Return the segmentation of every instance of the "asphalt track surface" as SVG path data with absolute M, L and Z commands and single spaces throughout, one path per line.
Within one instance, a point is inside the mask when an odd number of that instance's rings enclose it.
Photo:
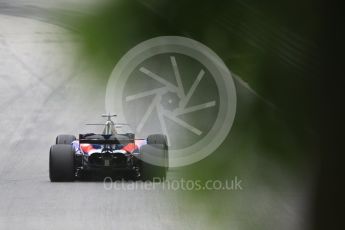
M 107 190 L 101 182 L 50 183 L 48 175 L 48 151 L 57 133 L 78 133 L 85 122 L 98 117 L 104 110 L 104 91 L 106 83 L 97 81 L 92 77 L 92 68 L 81 65 L 71 58 L 75 41 L 70 40 L 63 29 L 57 26 L 24 16 L 20 18 L 15 8 L 12 15 L 7 7 L 4 14 L 0 14 L 0 122 L 1 131 L 0 140 L 1 145 L 0 178 L 0 229 L 193 229 L 200 228 L 199 222 L 184 214 L 188 206 L 178 201 L 175 196 L 158 188 L 148 190 L 144 188 Z

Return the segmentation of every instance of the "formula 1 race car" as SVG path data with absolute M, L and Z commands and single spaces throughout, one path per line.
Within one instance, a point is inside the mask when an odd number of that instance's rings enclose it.
M 117 115 L 101 115 L 107 118 L 106 124 L 102 124 L 104 129 L 102 134 L 89 133 L 85 134 L 79 134 L 79 139 L 72 135 L 60 135 L 56 137 L 56 144 L 50 147 L 49 170 L 49 174 L 51 182 L 64 181 L 73 181 L 77 178 L 80 178 L 91 173 L 100 173 L 107 176 L 118 175 L 122 175 L 129 176 L 134 179 L 147 180 L 152 180 L 156 178 L 164 179 L 168 168 L 168 148 L 167 137 L 162 134 L 156 134 L 150 135 L 145 139 L 135 139 L 135 133 L 120 133 L 117 128 L 127 124 L 115 124 L 111 118 Z M 89 124 L 92 125 L 100 125 L 98 124 Z

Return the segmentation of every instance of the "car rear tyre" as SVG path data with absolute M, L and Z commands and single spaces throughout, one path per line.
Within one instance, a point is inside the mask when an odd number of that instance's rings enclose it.
M 60 135 L 56 137 L 56 144 L 72 144 L 72 142 L 76 140 L 76 137 L 72 135 Z
M 74 181 L 75 177 L 75 152 L 72 146 L 68 144 L 57 144 L 59 145 L 55 145 L 51 146 L 50 150 L 49 167 L 49 174 L 51 182 L 55 182 Z
M 167 150 L 164 145 L 160 144 L 149 144 L 141 147 L 140 151 L 141 163 L 140 173 L 141 175 L 141 179 L 145 181 L 163 181 L 166 177 L 167 168 L 166 166 L 167 158 L 166 160 L 167 154 Z M 151 164 L 151 162 L 153 161 L 158 165 Z M 162 166 L 157 166 L 160 165 Z
M 165 163 L 160 165 L 164 165 L 166 171 L 168 170 L 169 166 L 169 156 L 168 145 L 167 136 L 162 134 L 151 134 L 153 135 L 149 135 L 147 139 L 147 144 L 152 145 L 156 144 L 160 144 L 164 146 L 165 151 L 164 162 Z

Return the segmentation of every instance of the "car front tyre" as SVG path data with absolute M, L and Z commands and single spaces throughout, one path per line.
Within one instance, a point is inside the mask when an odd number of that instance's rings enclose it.
M 58 135 L 56 138 L 56 144 L 72 144 L 72 142 L 76 140 L 76 137 L 72 135 Z

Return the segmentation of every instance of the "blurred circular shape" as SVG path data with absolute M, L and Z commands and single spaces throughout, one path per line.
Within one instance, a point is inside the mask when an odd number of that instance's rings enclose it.
M 236 89 L 230 72 L 224 63 L 211 49 L 196 41 L 188 38 L 175 36 L 164 36 L 150 39 L 139 44 L 126 53 L 116 65 L 110 77 L 107 85 L 105 102 L 107 112 L 116 113 L 122 121 L 130 123 L 136 131 L 137 136 L 144 138 L 151 133 L 164 133 L 168 136 L 170 167 L 177 167 L 192 164 L 204 158 L 215 151 L 227 136 L 233 123 L 236 111 Z M 158 164 L 154 161 L 149 163 Z

